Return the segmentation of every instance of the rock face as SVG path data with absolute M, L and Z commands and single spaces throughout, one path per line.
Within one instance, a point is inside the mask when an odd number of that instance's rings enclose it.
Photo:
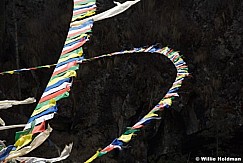
M 216 0 L 212 1 L 190 0 L 185 1 L 179 0 L 166 1 L 162 0 L 144 0 L 122 14 L 112 18 L 94 24 L 92 36 L 89 43 L 85 44 L 84 49 L 86 58 L 112 52 L 159 43 L 164 46 L 168 45 L 181 53 L 188 64 L 192 77 L 185 80 L 180 91 L 180 98 L 176 99 L 172 108 L 164 111 L 161 115 L 162 119 L 154 122 L 139 133 L 135 139 L 121 152 L 115 151 L 95 161 L 113 163 L 121 162 L 142 163 L 179 162 L 194 161 L 196 156 L 202 156 L 243 157 L 242 96 L 242 73 L 241 69 L 243 49 L 242 45 L 243 27 L 243 0 Z M 100 147 L 104 147 L 123 132 L 126 126 L 131 126 L 158 102 L 165 94 L 175 78 L 175 70 L 170 62 L 164 57 L 146 54 L 138 55 L 128 55 L 105 59 L 82 65 L 75 80 L 70 97 L 59 102 L 59 112 L 50 123 L 54 130 L 49 140 L 40 147 L 29 154 L 30 156 L 53 157 L 58 155 L 58 148 L 62 149 L 66 143 L 75 142 L 71 156 L 63 162 L 82 162 L 91 156 Z M 72 12 L 72 0 L 58 0 L 54 1 L 42 0 L 0 0 L 0 71 L 55 63 L 59 57 L 67 32 Z M 0 99 L 23 99 L 31 96 L 40 97 L 49 79 L 53 69 L 43 69 L 36 71 L 22 73 L 18 75 L 8 75 L 0 76 Z M 35 106 L 34 104 L 26 106 L 16 106 L 11 109 L 0 111 L 0 116 L 5 120 L 6 124 L 13 124 L 26 123 Z M 14 144 L 14 135 L 17 130 L 0 131 L 0 139 Z M 115 5 L 111 0 L 97 0 L 98 12 L 104 11 Z

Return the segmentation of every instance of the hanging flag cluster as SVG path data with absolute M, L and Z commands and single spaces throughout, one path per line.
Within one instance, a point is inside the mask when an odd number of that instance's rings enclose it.
M 37 105 L 26 126 L 25 131 L 31 127 L 31 123 L 35 121 L 35 125 L 39 124 L 46 120 L 48 120 L 54 116 L 54 114 L 57 110 L 56 101 L 69 96 L 69 92 L 72 85 L 73 77 L 76 77 L 76 71 L 79 67 L 78 61 L 80 63 L 83 59 L 83 52 L 82 45 L 88 41 L 89 37 L 89 33 L 93 25 L 93 20 L 89 20 L 80 25 L 70 27 L 67 36 L 61 55 L 57 63 L 53 73 L 49 82 Z M 95 8 L 96 10 L 95 0 L 74 0 L 74 5 L 72 21 L 73 22 L 81 18 L 95 14 Z
M 159 103 L 147 114 L 135 124 L 131 127 L 127 127 L 127 130 L 119 137 L 114 139 L 111 144 L 110 144 L 103 149 L 97 151 L 92 157 L 88 159 L 85 163 L 89 163 L 91 162 L 98 157 L 100 157 L 106 154 L 116 148 L 120 150 L 136 135 L 135 133 L 155 119 L 160 119 L 158 112 L 162 111 L 166 108 L 169 108 L 172 104 L 172 102 L 174 98 L 179 96 L 177 92 L 179 88 L 180 88 L 185 77 L 189 75 L 187 65 L 179 54 L 179 53 L 167 47 L 163 48 L 159 48 L 155 46 L 151 46 L 147 48 L 136 48 L 132 50 L 125 51 L 112 53 L 108 56 L 111 56 L 129 53 L 140 53 L 138 52 L 154 53 L 161 54 L 169 58 L 174 65 L 177 71 L 177 76 L 172 86 L 167 93 Z M 102 56 L 95 57 L 98 58 L 108 55 L 104 55 Z
M 37 105 L 28 122 L 25 126 L 24 130 L 16 133 L 15 138 L 15 144 L 7 147 L 2 150 L 0 154 L 0 161 L 7 160 L 26 154 L 37 147 L 46 140 L 52 130 L 49 126 L 46 130 L 46 121 L 54 117 L 54 115 L 57 111 L 56 101 L 69 96 L 69 92 L 72 85 L 73 77 L 76 77 L 76 71 L 79 67 L 78 62 L 82 61 L 83 57 L 83 53 L 82 46 L 89 38 L 89 33 L 93 25 L 93 20 L 88 20 L 83 23 L 78 25 L 72 25 L 69 29 L 65 43 L 59 59 L 49 82 Z M 96 9 L 95 0 L 74 0 L 74 4 L 72 22 L 73 23 L 77 20 L 94 14 Z M 41 133 L 35 137 L 33 141 L 32 140 L 37 133 Z M 32 143 L 27 147 L 23 147 L 29 144 Z

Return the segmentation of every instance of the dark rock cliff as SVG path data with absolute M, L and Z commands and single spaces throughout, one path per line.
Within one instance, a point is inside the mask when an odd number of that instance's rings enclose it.
M 173 107 L 164 111 L 161 115 L 162 119 L 154 122 L 139 133 L 126 149 L 120 152 L 115 151 L 95 161 L 96 162 L 138 162 L 181 162 L 194 161 L 196 156 L 228 156 L 243 157 L 242 138 L 243 134 L 242 99 L 242 57 L 243 49 L 242 45 L 243 27 L 243 1 L 239 0 L 173 0 L 169 1 L 161 0 L 143 0 L 122 14 L 94 24 L 91 40 L 84 47 L 85 57 L 88 58 L 102 54 L 158 43 L 180 51 L 188 65 L 192 77 L 186 79 L 180 91 L 180 97 L 173 103 Z M 142 54 L 140 55 L 128 55 L 105 59 L 82 65 L 75 80 L 70 97 L 59 102 L 59 110 L 56 116 L 50 123 L 54 130 L 51 135 L 49 140 L 40 147 L 29 154 L 30 156 L 53 157 L 58 155 L 58 148 L 63 148 L 66 143 L 75 142 L 71 156 L 63 162 L 82 162 L 91 156 L 100 147 L 104 147 L 123 132 L 126 126 L 131 126 L 158 102 L 165 94 L 175 78 L 175 70 L 170 62 L 164 57 L 154 55 Z M 55 63 L 58 58 L 65 40 L 72 11 L 72 0 L 57 0 L 53 1 L 41 0 L 0 0 L 0 71 Z M 22 73 L 18 75 L 8 75 L 0 76 L 0 99 L 23 99 L 31 96 L 40 97 L 49 79 L 53 69 L 42 69 L 35 71 Z M 26 123 L 35 106 L 36 105 L 16 106 L 11 109 L 0 111 L 0 116 L 9 124 Z M 0 131 L 0 140 L 6 140 L 9 144 L 14 142 L 14 135 L 17 130 Z M 107 10 L 114 5 L 111 0 L 97 0 L 98 13 Z

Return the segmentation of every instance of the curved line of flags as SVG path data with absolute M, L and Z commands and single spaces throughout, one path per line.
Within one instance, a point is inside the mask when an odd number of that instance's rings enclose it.
M 179 53 L 167 47 L 163 48 L 160 48 L 155 46 L 151 46 L 147 48 L 136 48 L 132 50 L 123 51 L 121 52 L 117 52 L 109 54 L 109 56 L 125 54 L 130 53 L 130 54 L 137 53 L 145 52 L 148 53 L 155 53 L 163 55 L 170 59 L 177 71 L 177 75 L 175 80 L 172 85 L 172 86 L 166 94 L 154 108 L 147 114 L 135 124 L 131 127 L 127 127 L 126 131 L 120 136 L 119 137 L 114 139 L 109 145 L 102 149 L 97 151 L 92 157 L 88 159 L 85 163 L 87 163 L 91 162 L 98 157 L 100 157 L 115 149 L 117 149 L 121 150 L 126 144 L 132 140 L 132 139 L 140 129 L 151 122 L 151 120 L 160 119 L 158 113 L 171 106 L 174 99 L 174 98 L 179 96 L 177 92 L 181 86 L 184 79 L 186 77 L 189 75 L 187 65 L 179 54 Z

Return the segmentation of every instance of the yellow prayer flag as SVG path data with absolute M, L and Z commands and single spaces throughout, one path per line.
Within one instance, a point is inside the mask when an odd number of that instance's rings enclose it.
M 182 75 L 182 74 L 178 76 L 177 75 L 176 80 L 178 80 L 185 77 L 185 75 Z
M 50 108 L 56 105 L 56 103 L 54 99 L 51 99 L 49 104 L 45 105 L 40 108 L 36 110 L 35 109 L 31 116 L 32 117 Z
M 59 63 L 66 61 L 71 58 L 79 57 L 83 54 L 81 53 L 82 54 L 76 53 L 74 53 L 72 54 L 67 57 L 59 59 L 58 62 Z
M 96 159 L 98 157 L 99 153 L 99 151 L 97 151 L 93 156 L 83 163 L 89 163 Z
M 159 115 L 152 112 L 149 112 L 148 114 L 144 116 L 144 118 L 157 117 Z
M 32 134 L 26 134 L 28 135 L 24 135 L 15 142 L 14 146 L 18 147 L 17 148 L 16 151 L 24 146 L 28 144 L 32 141 Z
M 130 141 L 133 135 L 137 135 L 133 133 L 126 135 L 122 135 L 117 139 L 120 140 L 126 143 Z
M 9 74 L 13 74 L 15 72 L 13 71 L 8 71 Z
M 81 19 L 85 17 L 90 16 L 95 14 L 95 11 L 93 10 L 89 11 L 88 11 L 83 15 L 81 15 L 77 17 L 72 18 L 72 22 L 73 22 L 78 19 Z M 79 25 L 81 24 L 78 24 L 78 21 L 77 24 L 74 25 Z M 76 23 L 76 22 L 75 21 L 75 23 Z
M 76 41 L 84 37 L 87 37 L 89 35 L 85 34 L 81 34 L 80 36 L 73 38 L 69 40 L 65 41 L 65 45 L 66 45 L 74 41 Z
M 65 74 L 62 76 L 56 78 L 50 81 L 49 82 L 47 86 L 48 87 L 54 84 L 63 79 L 71 77 L 76 77 L 76 71 L 72 70 L 69 71 Z
M 170 106 L 172 105 L 172 101 L 171 98 L 166 98 L 168 99 L 163 99 L 158 103 L 161 104 L 166 104 Z

